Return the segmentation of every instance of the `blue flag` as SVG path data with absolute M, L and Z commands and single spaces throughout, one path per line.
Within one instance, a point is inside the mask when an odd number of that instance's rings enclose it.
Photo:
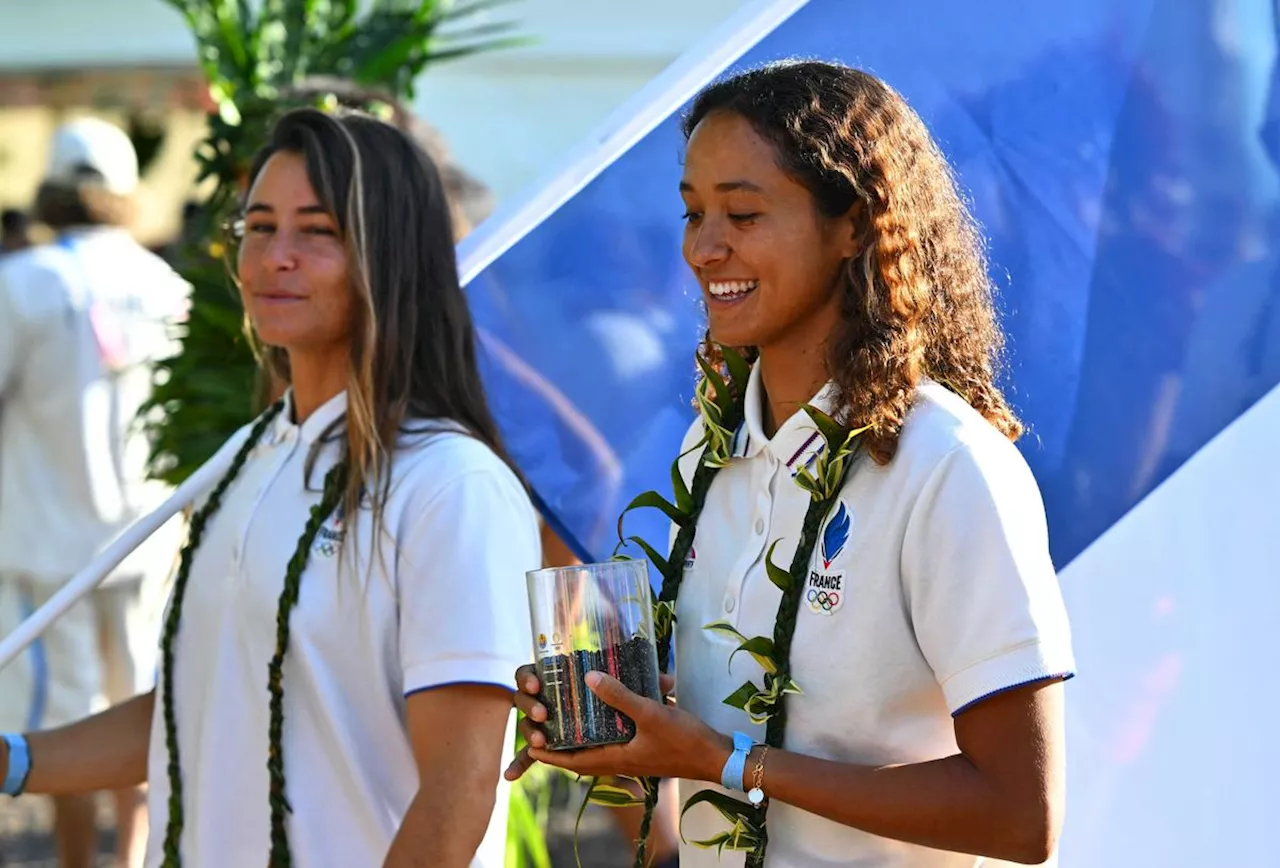
M 537 492 L 544 515 L 585 558 L 605 559 L 617 543 L 616 516 L 633 495 L 648 489 L 670 490 L 669 468 L 692 417 L 693 352 L 705 326 L 698 290 L 681 256 L 679 112 L 697 89 L 721 73 L 785 57 L 806 56 L 858 65 L 888 81 L 919 111 L 951 161 L 984 229 L 1009 347 L 1008 394 L 1030 430 L 1020 444 L 1044 494 L 1053 550 L 1073 618 L 1081 676 L 1071 686 L 1071 805 L 1062 864 L 1075 868 L 1278 864 L 1271 832 L 1280 759 L 1272 724 L 1280 710 L 1270 686 L 1280 659 L 1271 640 L 1280 610 L 1280 459 L 1280 276 L 1277 265 L 1280 92 L 1274 85 L 1277 22 L 1270 0 L 898 1 L 784 0 L 754 4 L 686 56 L 628 105 L 555 176 L 488 222 L 461 248 L 471 298 L 484 334 L 486 376 L 509 447 Z M 664 518 L 629 514 L 626 529 L 654 542 L 667 539 Z

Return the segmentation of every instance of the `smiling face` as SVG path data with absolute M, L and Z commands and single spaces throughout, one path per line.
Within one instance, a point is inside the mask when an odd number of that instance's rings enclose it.
M 728 346 L 756 346 L 765 354 L 774 346 L 804 344 L 821 347 L 839 322 L 844 262 L 860 252 L 853 213 L 832 218 L 823 217 L 809 191 L 779 168 L 774 147 L 756 133 L 749 122 L 737 113 L 717 111 L 704 118 L 690 134 L 680 191 L 687 210 L 683 253 L 700 284 L 708 311 L 711 337 Z
M 242 301 L 259 339 L 265 344 L 296 353 L 347 353 L 353 302 L 349 278 L 347 254 L 336 219 L 323 206 L 309 180 L 303 155 L 281 150 L 270 157 L 258 175 L 249 194 L 238 261 L 238 274 Z

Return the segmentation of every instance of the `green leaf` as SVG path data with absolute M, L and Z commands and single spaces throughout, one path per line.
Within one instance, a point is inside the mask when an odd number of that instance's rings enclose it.
M 655 630 L 655 635 L 659 638 L 664 638 L 670 635 L 672 628 L 676 622 L 675 606 L 671 601 L 659 600 L 654 604 L 653 615 Z
M 433 48 L 424 54 L 420 63 L 415 66 L 414 73 L 421 72 L 423 67 L 470 56 L 482 52 L 490 52 L 530 46 L 538 42 L 529 36 L 511 36 L 499 38 L 491 38 L 465 45 L 444 49 Z
M 829 498 L 837 493 L 844 476 L 848 459 L 847 455 L 838 455 L 825 462 L 822 468 L 822 484 L 824 495 Z
M 690 841 L 686 839 L 685 843 L 701 849 L 716 849 L 718 852 L 723 850 L 725 846 L 734 840 L 734 836 L 732 831 L 721 832 L 710 838 Z
M 744 398 L 751 370 L 751 366 L 744 357 L 731 347 L 720 345 L 719 349 L 725 361 L 731 384 L 738 398 Z
M 760 693 L 748 700 L 742 709 L 747 715 L 749 720 L 754 724 L 759 725 L 767 723 L 772 714 L 778 698 L 766 693 Z
M 694 500 L 681 471 L 680 462 L 678 458 L 671 466 L 671 475 L 675 500 L 675 505 L 678 511 L 686 517 L 686 523 L 694 508 Z
M 404 20 L 400 30 L 401 35 L 393 41 L 383 45 L 375 52 L 370 53 L 353 71 L 352 78 L 358 82 L 368 84 L 382 84 L 395 79 L 397 73 L 404 67 L 410 64 L 416 53 L 425 55 L 427 46 L 435 28 L 434 24 L 416 25 L 409 20 Z
M 748 831 L 740 824 L 736 824 L 728 831 L 719 833 L 711 838 L 686 842 L 692 846 L 702 849 L 716 849 L 718 858 L 722 858 L 723 851 L 727 849 L 731 851 L 752 851 L 757 845 L 760 839 Z
M 693 444 L 690 448 L 681 453 L 677 458 L 678 461 L 693 453 L 704 449 L 710 441 L 710 436 L 704 427 L 702 435 L 697 442 Z
M 772 673 L 777 672 L 777 665 L 773 659 L 774 647 L 772 640 L 767 637 L 760 636 L 748 639 L 729 623 L 724 621 L 716 621 L 704 626 L 703 630 L 728 636 L 736 640 L 740 643 L 730 655 L 729 661 L 730 665 L 735 654 L 741 651 L 749 653 L 767 672 Z
M 643 508 L 656 508 L 660 510 L 672 521 L 682 527 L 688 524 L 690 520 L 690 515 L 668 501 L 655 491 L 646 491 L 636 496 L 623 510 L 618 519 L 617 530 L 619 539 L 623 538 L 623 527 L 625 515 L 634 509 Z
M 308 32 L 307 23 L 317 17 L 317 0 L 288 0 L 282 12 L 282 23 L 285 29 L 285 35 L 282 46 L 280 79 L 284 82 L 293 82 L 298 76 L 306 74 L 309 54 L 305 49 Z
M 489 42 L 500 36 L 505 39 L 520 38 L 509 36 L 518 26 L 514 21 L 501 21 L 473 25 L 465 28 L 449 27 L 446 34 L 441 35 L 451 43 L 462 45 L 474 45 L 484 42 Z M 433 61 L 439 58 L 434 52 L 431 56 Z
M 671 568 L 666 558 L 660 555 L 648 543 L 638 536 L 627 537 L 627 540 L 634 543 L 640 547 L 661 575 L 667 576 Z
M 775 696 L 780 696 L 786 694 L 794 694 L 799 695 L 804 693 L 798 684 L 790 678 L 780 678 L 774 677 L 769 680 L 769 692 Z
M 722 634 L 741 642 L 747 642 L 747 637 L 742 634 L 732 625 L 725 621 L 717 621 L 705 625 L 703 629 L 710 632 Z
M 829 452 L 835 452 L 845 441 L 848 430 L 834 419 L 818 408 L 810 404 L 805 404 L 801 407 L 810 417 L 821 434 Z
M 246 55 L 249 61 L 246 65 L 246 70 L 251 72 L 254 67 L 253 61 L 256 57 L 258 46 L 254 24 L 253 4 L 248 0 L 236 0 L 236 16 L 239 27 L 244 35 Z M 257 76 L 251 76 L 251 80 Z
M 707 383 L 714 392 L 713 402 L 720 409 L 721 418 L 729 414 L 733 401 L 733 397 L 721 374 L 699 353 L 696 357 L 698 365 L 701 369 Z
M 540 822 L 534 800 L 525 786 L 512 786 L 509 802 L 508 830 L 505 868 L 523 868 L 527 856 L 532 868 L 551 868 L 551 861 L 545 838 L 544 825 Z
M 748 681 L 723 700 L 723 704 L 746 711 L 747 703 L 762 691 L 753 683 Z
M 622 787 L 598 783 L 591 788 L 589 799 L 591 803 L 611 808 L 632 807 L 645 804 L 644 799 L 636 796 L 633 792 Z
M 710 804 L 726 820 L 732 824 L 743 824 L 746 832 L 755 832 L 755 822 L 756 812 L 754 807 L 717 790 L 704 789 L 696 793 L 684 803 L 680 815 L 680 823 L 682 827 L 684 817 L 692 808 L 700 804 Z M 681 831 L 682 840 L 691 843 L 684 838 L 683 831 Z
M 331 34 L 337 34 L 344 28 L 352 24 L 358 12 L 359 0 L 330 0 L 326 24 Z
M 776 674 L 778 666 L 774 659 L 775 650 L 773 640 L 767 637 L 760 636 L 744 641 L 730 656 L 729 660 L 730 666 L 734 656 L 738 653 L 744 651 L 751 655 L 762 668 L 769 674 Z
M 794 481 L 799 487 L 808 492 L 813 496 L 819 498 L 822 496 L 822 487 L 818 481 L 806 467 L 802 467 L 796 473 L 794 477 Z
M 521 0 L 471 0 L 471 2 L 455 2 L 448 5 L 439 15 L 442 22 L 452 23 L 458 20 L 473 16 L 499 7 L 512 5 L 521 2 Z M 426 0 L 433 4 L 436 0 Z
M 770 581 L 784 593 L 788 592 L 793 584 L 793 578 L 791 574 L 773 563 L 774 551 L 782 539 L 773 542 L 767 552 L 765 558 L 766 573 Z
M 580 824 L 586 809 L 591 800 L 592 792 L 599 783 L 599 777 L 593 777 L 590 781 L 587 791 L 582 800 L 575 818 L 573 841 L 574 855 L 577 868 L 582 868 L 579 850 Z
M 729 466 L 729 460 L 718 455 L 709 453 L 702 461 L 708 467 L 718 469 L 722 469 Z
M 703 379 L 697 386 L 695 392 L 695 402 L 704 424 L 704 429 L 710 436 L 714 436 L 713 427 L 718 427 L 723 415 L 723 411 L 713 395 L 714 387 L 709 380 Z
M 246 42 L 246 23 L 240 19 L 240 9 L 226 0 L 219 0 L 212 4 L 212 11 L 217 24 L 219 39 L 218 46 L 220 53 L 230 62 L 230 68 L 223 71 L 229 78 L 246 79 L 250 68 L 250 59 Z

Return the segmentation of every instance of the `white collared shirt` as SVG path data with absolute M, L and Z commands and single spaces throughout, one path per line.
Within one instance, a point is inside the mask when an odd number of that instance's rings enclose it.
M 1016 447 L 960 398 L 933 382 L 919 387 L 894 459 L 883 467 L 860 455 L 835 508 L 823 521 L 794 635 L 791 670 L 804 695 L 787 697 L 786 749 L 802 754 L 870 766 L 928 761 L 957 753 L 952 716 L 969 705 L 1008 688 L 1075 671 L 1068 622 L 1049 553 L 1044 511 L 1035 481 Z M 727 621 L 746 637 L 772 636 L 781 592 L 766 577 L 763 556 L 777 539 L 774 563 L 788 570 L 811 496 L 793 481 L 799 467 L 815 463 L 824 443 L 806 413 L 797 412 L 769 439 L 762 432 L 761 384 L 758 364 L 748 384 L 745 421 L 734 437 L 734 460 L 718 474 L 707 496 L 678 600 L 676 646 L 680 705 L 721 732 L 744 731 L 763 742 L 764 728 L 722 701 L 749 680 L 763 686 L 761 667 L 746 653 L 729 657 L 737 642 L 702 628 L 713 621 Z M 775 801 L 768 810 L 768 868 L 970 868 L 994 863 L 873 836 Z M 686 841 L 710 839 L 727 827 L 724 819 L 706 804 L 685 815 L 682 830 Z M 743 854 L 681 846 L 681 868 L 734 868 L 743 864 Z M 701 449 L 682 459 L 683 476 L 690 481 Z M 706 784 L 681 781 L 682 803 Z M 687 452 L 701 437 L 701 422 L 693 425 L 683 447 Z M 811 402 L 830 414 L 830 386 Z
M 406 697 L 417 691 L 455 683 L 484 683 L 511 688 L 513 671 L 531 656 L 525 572 L 541 565 L 536 515 L 518 478 L 485 444 L 446 425 L 429 434 L 404 435 L 394 456 L 382 551 L 373 545 L 370 511 L 329 517 L 315 540 L 302 580 L 284 667 L 284 764 L 291 811 L 287 827 L 295 866 L 313 868 L 381 865 L 420 782 L 405 724 Z M 308 483 L 305 466 L 313 445 L 346 410 L 345 395 L 338 395 L 297 426 L 286 408 L 269 427 L 207 527 L 191 572 L 176 649 L 174 690 L 186 817 L 181 850 L 186 868 L 262 865 L 269 848 L 267 670 L 276 645 L 276 614 L 287 567 L 324 479 L 339 452 L 335 441 L 322 445 Z M 151 836 L 145 863 L 161 865 L 169 795 L 161 687 L 157 692 L 149 755 Z M 505 846 L 507 785 L 500 782 L 490 830 L 472 866 L 501 868 Z M 248 433 L 243 429 L 223 449 L 236 451 Z

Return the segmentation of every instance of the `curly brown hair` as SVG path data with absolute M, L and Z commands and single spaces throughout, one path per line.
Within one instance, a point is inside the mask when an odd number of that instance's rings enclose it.
M 1003 352 L 1003 334 L 998 326 L 982 237 L 958 190 L 952 171 L 921 119 L 898 93 L 871 74 L 841 65 L 814 61 L 784 61 L 753 69 L 710 85 L 696 97 L 682 124 L 686 141 L 700 122 L 714 112 L 738 113 L 777 151 L 779 167 L 810 191 L 821 214 L 836 218 L 861 205 L 866 243 L 861 255 L 847 262 L 842 326 L 828 343 L 828 363 L 845 423 L 855 427 L 870 426 L 862 444 L 880 465 L 891 460 L 919 381 L 927 377 L 956 392 L 1012 441 L 1023 429 L 996 383 Z M 699 352 L 717 366 L 722 361 L 708 338 Z

